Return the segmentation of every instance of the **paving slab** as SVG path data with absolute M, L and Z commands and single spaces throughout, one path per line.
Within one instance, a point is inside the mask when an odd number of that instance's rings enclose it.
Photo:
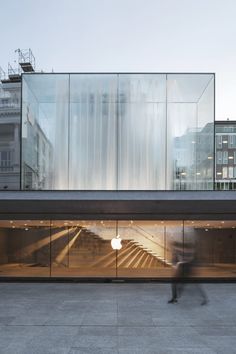
M 189 285 L 177 304 L 167 304 L 171 294 L 170 284 L 152 283 L 96 283 L 0 283 L 0 354 L 92 354 L 236 354 L 236 284 L 204 284 L 203 287 L 210 301 L 207 305 L 201 306 L 201 298 L 194 286 Z

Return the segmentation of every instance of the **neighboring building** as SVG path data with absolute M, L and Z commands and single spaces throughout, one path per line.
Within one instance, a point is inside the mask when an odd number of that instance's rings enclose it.
M 236 195 L 234 191 L 215 191 L 214 142 L 214 74 L 67 74 L 25 73 L 17 78 L 17 84 L 10 79 L 3 83 L 4 95 L 10 96 L 6 89 L 16 85 L 19 95 L 22 84 L 22 105 L 18 107 L 17 118 L 9 120 L 10 108 L 1 116 L 3 127 L 0 131 L 0 144 L 2 151 L 16 151 L 11 155 L 3 154 L 1 166 L 14 169 L 1 174 L 0 209 L 0 273 L 2 277 L 20 277 L 135 278 L 166 278 L 171 277 L 172 241 L 180 242 L 185 253 L 186 244 L 194 241 L 196 245 L 197 261 L 196 277 L 234 277 L 236 269 Z M 116 252 L 111 247 L 111 240 L 119 234 L 122 239 L 122 249 Z M 226 133 L 231 153 L 235 142 Z M 31 68 L 25 59 L 24 67 Z M 231 176 L 232 171 L 228 169 L 227 176 Z
M 217 190 L 236 190 L 236 122 L 227 120 L 228 121 L 216 121 L 215 126 L 215 162 L 215 184 Z
M 21 95 L 21 82 L 9 82 L 1 85 L 0 88 L 0 189 L 13 190 L 19 190 L 20 186 L 20 129 Z

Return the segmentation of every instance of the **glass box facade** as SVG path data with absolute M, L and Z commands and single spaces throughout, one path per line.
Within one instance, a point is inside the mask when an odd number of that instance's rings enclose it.
M 22 75 L 22 133 L 21 188 L 25 190 L 213 190 L 214 167 L 214 74 L 34 74 Z

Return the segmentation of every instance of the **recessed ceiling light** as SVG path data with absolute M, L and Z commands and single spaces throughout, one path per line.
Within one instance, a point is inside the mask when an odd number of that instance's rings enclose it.
M 222 224 L 224 224 L 224 221 L 221 221 Z
M 26 228 L 25 227 L 25 231 L 28 231 L 30 229 Z
M 209 161 L 210 160 L 214 158 L 212 156 L 208 156 Z
M 12 224 L 13 222 L 11 219 L 10 223 Z
M 226 140 L 221 141 L 225 144 L 229 142 Z

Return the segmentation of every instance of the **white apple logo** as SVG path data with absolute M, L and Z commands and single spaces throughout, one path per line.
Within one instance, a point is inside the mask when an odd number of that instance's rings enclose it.
M 122 240 L 118 234 L 116 237 L 111 240 L 111 245 L 114 250 L 120 250 L 122 247 L 121 240 Z

